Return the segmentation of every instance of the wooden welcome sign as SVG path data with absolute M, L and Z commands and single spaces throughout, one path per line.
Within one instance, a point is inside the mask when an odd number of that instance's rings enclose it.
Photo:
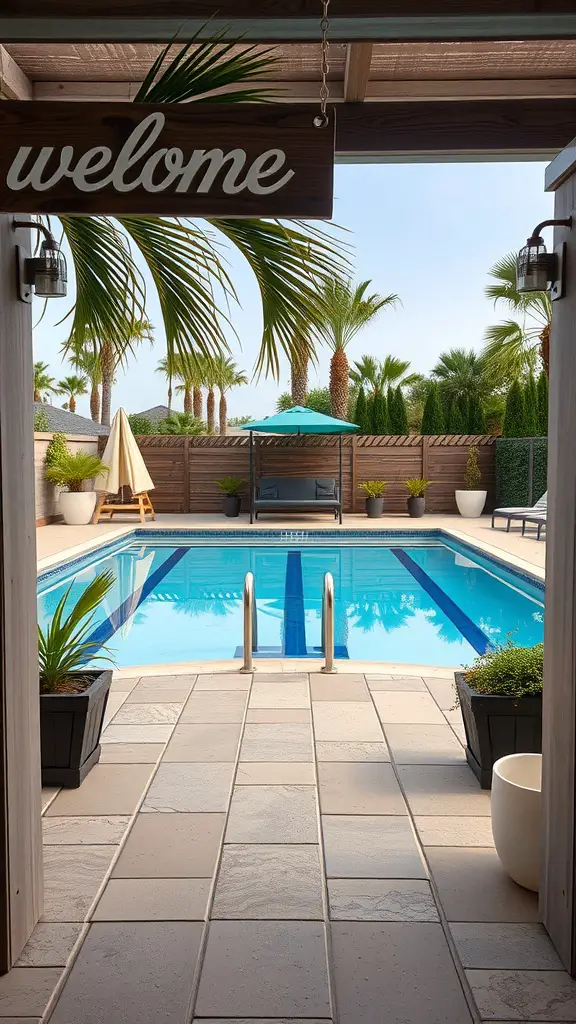
M 159 214 L 181 216 L 328 218 L 332 216 L 334 148 L 334 122 L 324 129 L 313 126 L 314 108 L 279 104 L 170 104 L 158 106 L 144 104 L 4 101 L 0 105 L 0 212 L 82 214 Z

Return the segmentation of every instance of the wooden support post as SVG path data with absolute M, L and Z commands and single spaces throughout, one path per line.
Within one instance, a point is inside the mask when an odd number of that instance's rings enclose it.
M 35 511 L 32 390 L 33 368 L 32 343 L 32 307 L 18 299 L 16 269 L 16 242 L 30 245 L 29 232 L 12 230 L 12 216 L 0 214 L 0 747 L 0 972 L 4 973 L 14 964 L 42 912 L 42 860 L 39 707 L 37 644 Z

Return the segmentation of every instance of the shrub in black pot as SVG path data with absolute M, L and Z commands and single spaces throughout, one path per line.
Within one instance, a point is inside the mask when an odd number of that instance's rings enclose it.
M 366 511 L 368 518 L 379 518 L 383 515 L 384 501 L 383 494 L 387 483 L 383 481 L 364 481 L 359 485 L 366 495 Z
M 491 788 L 493 764 L 501 757 L 516 753 L 541 753 L 542 714 L 543 643 L 532 647 L 517 647 L 510 641 L 478 657 L 471 668 L 454 674 L 466 735 L 466 755 L 468 762 L 483 788 Z
M 101 644 L 88 640 L 94 626 L 94 612 L 116 581 L 112 572 L 108 571 L 97 576 L 84 591 L 70 612 L 65 616 L 65 607 L 71 591 L 71 585 L 59 602 L 50 623 L 45 630 L 38 628 L 40 699 L 41 764 L 43 785 L 54 785 L 77 788 L 100 757 L 100 739 L 113 671 L 89 669 L 82 667 L 89 660 L 111 661 L 106 655 L 96 654 Z
M 238 517 L 241 509 L 241 500 L 240 491 L 242 487 L 246 482 L 243 478 L 229 476 L 220 479 L 216 482 L 224 494 L 223 503 L 223 511 L 225 516 L 231 518 Z
M 430 484 L 427 480 L 416 478 L 410 478 L 405 481 L 409 494 L 407 501 L 407 508 L 409 516 L 413 518 L 419 518 L 424 515 L 426 502 L 425 495 L 426 491 Z

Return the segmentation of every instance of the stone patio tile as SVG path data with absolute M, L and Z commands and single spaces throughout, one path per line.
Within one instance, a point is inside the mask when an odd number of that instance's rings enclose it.
M 103 723 L 104 728 L 109 724 L 127 699 L 127 694 L 125 693 L 109 693 L 104 716 Z
M 424 677 L 424 682 L 438 705 L 442 709 L 448 711 L 455 707 L 457 699 L 457 694 L 455 685 L 454 676 L 449 678 L 435 677 Z
M 323 924 L 314 922 L 282 922 L 218 921 L 211 924 L 195 1010 L 198 1017 L 212 1017 L 232 1014 L 257 1017 L 329 1017 L 330 1013 L 324 932 Z
M 236 780 L 236 785 L 316 785 L 314 766 L 312 762 L 245 762 L 238 765 Z
M 165 675 L 160 675 L 144 676 L 140 677 L 139 682 L 144 686 L 154 687 L 159 690 L 169 690 L 175 688 L 181 688 L 185 687 L 191 689 L 194 685 L 197 679 L 196 674 L 169 674 Z
M 129 693 L 138 683 L 141 677 L 129 678 L 118 678 L 114 677 L 111 686 L 111 692 L 124 692 Z
M 234 764 L 198 763 L 161 764 L 146 796 L 141 809 L 145 812 L 157 811 L 164 812 L 221 812 L 227 810 L 229 801 L 234 769 Z
M 114 724 L 119 726 L 124 725 L 153 725 L 172 724 L 176 722 L 182 709 L 184 698 L 179 703 L 135 703 L 131 704 L 125 703 L 115 715 Z
M 543 926 L 539 923 L 452 923 L 451 928 L 459 958 L 465 968 L 480 969 L 546 970 L 563 970 L 563 966 Z
M 0 977 L 0 1017 L 14 1017 L 21 1016 L 25 1018 L 42 1016 L 48 1001 L 62 973 L 62 968 L 15 967 L 7 974 Z
M 328 881 L 330 916 L 332 920 L 375 921 L 407 921 L 434 922 L 438 921 L 438 914 L 428 881 L 397 879 L 399 880 L 369 879 L 332 879 Z
M 216 865 L 225 822 L 225 815 L 221 813 L 180 813 L 167 815 L 160 813 L 146 813 L 138 815 L 113 870 L 113 878 L 165 878 L 212 877 Z
M 427 858 L 438 889 L 442 906 L 449 921 L 498 922 L 534 922 L 539 920 L 537 895 L 517 885 L 507 875 L 501 865 L 495 850 L 490 848 L 431 848 L 426 849 Z
M 415 823 L 422 846 L 458 847 L 489 847 L 494 845 L 490 818 L 483 816 L 476 817 L 470 816 L 416 816 Z
M 431 923 L 337 923 L 332 924 L 333 973 L 340 1024 L 375 1024 L 376 1020 L 400 1021 L 404 1024 L 465 1024 L 471 1024 L 472 1020 L 446 940 L 440 925 Z
M 275 683 L 284 684 L 308 682 L 308 674 L 303 672 L 283 672 L 277 673 L 263 672 L 258 670 L 254 680 L 264 683 Z
M 464 764 L 460 766 L 399 766 L 398 772 L 406 793 L 406 797 L 413 815 L 453 816 L 481 816 L 490 816 L 490 796 L 488 791 L 481 790 L 478 782 L 468 765 Z
M 102 745 L 100 763 L 145 763 L 156 764 L 165 745 L 161 743 L 107 743 Z
M 390 758 L 387 747 L 383 742 L 345 741 L 318 741 L 316 745 L 316 756 L 318 761 L 365 762 L 389 762 Z
M 404 816 L 351 816 L 323 815 L 322 820 L 327 875 L 332 878 L 426 878 L 426 870 L 418 849 L 408 818 Z
M 186 1021 L 193 989 L 195 964 L 198 954 L 203 926 L 200 922 L 93 923 L 85 940 L 51 1019 L 52 1024 L 102 1024 L 119 1020 L 119 1007 L 123 1024 L 173 1024 Z
M 118 845 L 123 837 L 130 821 L 130 816 L 79 816 L 57 817 L 44 816 L 43 821 L 43 845 L 95 845 L 107 844 Z
M 245 691 L 249 691 L 252 680 L 251 674 L 216 673 L 199 675 L 194 690 L 196 692 L 205 690 L 218 691 L 230 691 L 234 690 Z
M 382 763 L 356 762 L 323 762 L 318 765 L 320 801 L 321 811 L 325 814 L 354 814 L 358 815 L 399 814 L 407 813 L 407 808 L 391 765 Z
M 240 754 L 240 761 L 293 761 L 304 762 L 313 760 L 312 735 L 310 726 L 305 724 L 246 724 Z
M 506 1021 L 526 1021 L 571 1022 L 576 1021 L 576 983 L 565 971 L 479 970 L 468 970 L 466 974 L 481 1016 L 485 1021 L 503 1017 Z
M 311 724 L 311 711 L 307 708 L 284 708 L 280 709 L 276 708 L 270 708 L 268 709 L 249 709 L 246 716 L 246 722 L 253 724 L 274 723 Z
M 420 764 L 443 765 L 466 764 L 463 748 L 456 738 L 452 729 L 446 724 L 442 725 L 399 724 L 399 725 L 385 725 L 385 735 L 396 764 Z
M 247 698 L 246 692 L 236 690 L 230 691 L 200 691 L 194 690 L 188 699 L 179 720 L 179 724 L 192 724 L 196 723 L 217 724 L 241 724 L 243 720 Z
M 84 779 L 82 786 L 76 789 L 62 789 L 45 814 L 51 817 L 82 815 L 129 815 L 133 813 L 146 788 L 152 772 L 152 766 L 145 764 L 97 764 Z
M 113 846 L 44 846 L 44 908 L 42 922 L 75 922 L 84 920 L 103 881 L 117 848 Z
M 163 756 L 163 763 L 176 762 L 217 762 L 222 763 L 235 762 L 240 738 L 241 726 L 237 724 L 185 724 L 176 726 Z
M 309 708 L 310 700 L 307 681 L 288 683 L 267 683 L 255 678 L 252 687 L 249 700 L 249 708 Z
M 173 724 L 151 725 L 117 725 L 113 723 L 104 730 L 101 739 L 102 746 L 109 743 L 126 743 L 165 744 L 169 739 L 173 729 Z
M 339 674 L 335 676 L 328 676 L 320 674 L 312 674 L 310 678 L 312 701 L 348 702 L 369 701 L 370 697 L 363 675 Z
M 378 718 L 370 702 L 335 702 L 322 701 L 313 703 L 313 715 L 316 741 L 359 741 L 381 742 L 383 738 Z
M 187 700 L 191 690 L 191 685 L 186 683 L 178 685 L 175 681 L 172 688 L 168 689 L 159 689 L 145 681 L 141 681 L 129 695 L 126 701 L 126 709 L 132 704 L 148 704 L 175 703 L 181 705 Z
M 277 843 L 318 843 L 318 833 L 315 790 L 308 786 L 282 786 L 261 785 L 257 786 L 237 786 L 234 790 L 225 839 L 225 843 L 254 843 L 258 844 Z
M 57 923 L 39 923 L 35 928 L 22 953 L 16 963 L 16 967 L 64 967 L 82 929 L 82 923 Z
M 224 849 L 211 917 L 215 919 L 230 919 L 323 920 L 322 887 L 319 847 L 312 845 L 226 845 Z
M 379 691 L 373 691 L 373 699 L 380 719 L 384 726 L 391 724 L 413 724 L 444 725 L 445 723 L 442 713 L 428 692 Z
M 209 878 L 156 878 L 114 878 L 109 881 L 92 916 L 93 921 L 156 921 L 205 920 L 211 882 Z
M 422 677 L 416 676 L 396 677 L 384 675 L 370 675 L 366 674 L 366 680 L 370 691 L 425 691 L 426 689 Z

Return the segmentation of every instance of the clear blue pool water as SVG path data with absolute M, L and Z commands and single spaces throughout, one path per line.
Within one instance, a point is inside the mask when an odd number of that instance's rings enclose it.
M 258 652 L 263 657 L 320 656 L 321 595 L 324 572 L 331 571 L 335 584 L 337 657 L 449 666 L 469 663 L 477 653 L 513 634 L 516 643 L 530 646 L 543 639 L 544 592 L 541 585 L 466 546 L 435 534 L 430 536 L 397 534 L 366 538 L 310 533 L 288 536 L 277 533 L 259 539 L 209 536 L 179 539 L 135 535 L 126 542 L 39 577 L 39 623 L 46 625 L 64 591 L 71 585 L 70 602 L 74 601 L 90 580 L 104 569 L 112 569 L 117 580 L 92 624 L 96 638 L 111 649 L 117 666 L 156 664 L 194 660 L 222 660 L 241 656 L 243 583 L 247 570 L 254 572 L 258 628 Z

